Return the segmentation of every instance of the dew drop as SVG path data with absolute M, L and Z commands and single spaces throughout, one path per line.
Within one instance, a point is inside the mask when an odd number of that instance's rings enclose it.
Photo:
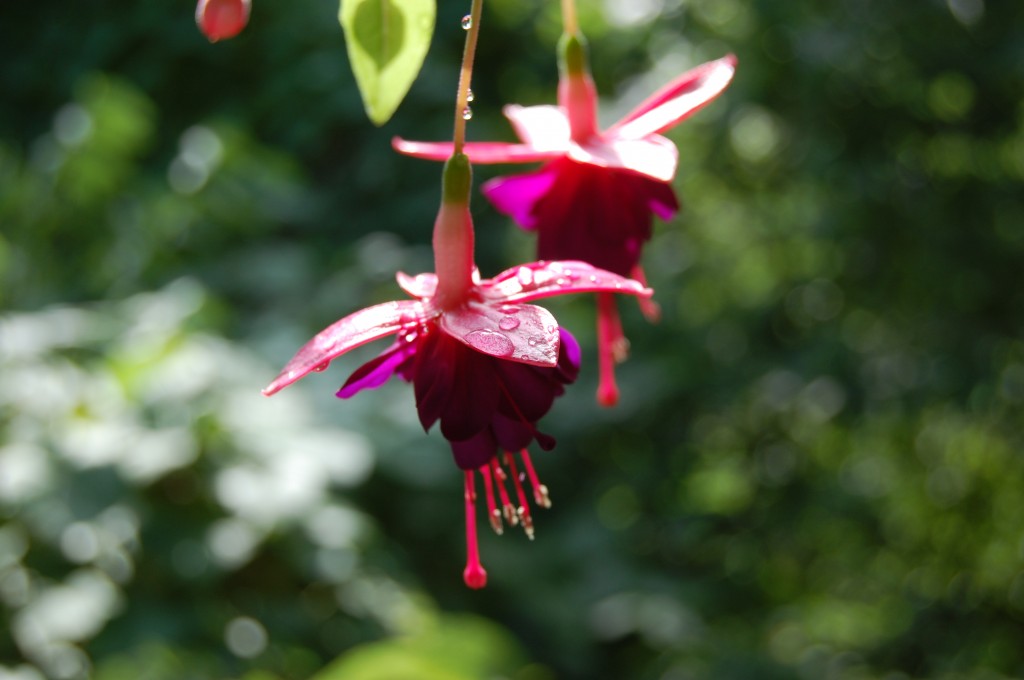
M 513 353 L 515 348 L 513 342 L 501 333 L 492 330 L 480 329 L 468 333 L 465 337 L 466 342 L 472 347 L 483 353 L 500 357 L 510 357 Z
M 592 275 L 589 277 L 589 281 L 592 283 L 596 283 L 598 282 L 598 278 L 596 275 Z
M 325 371 L 328 367 L 330 362 L 329 361 L 325 361 L 313 367 L 313 371 L 317 372 L 321 372 Z
M 499 320 L 499 327 L 501 330 L 510 331 L 516 329 L 520 325 L 520 321 L 513 316 L 506 316 Z
M 564 287 L 568 285 L 569 284 L 569 280 L 564 277 L 558 277 L 555 282 L 556 286 Z
M 521 311 L 521 307 L 513 304 L 503 304 L 499 309 L 505 314 L 517 314 Z
M 532 337 L 528 339 L 528 343 L 531 347 L 535 347 L 540 344 L 541 340 L 540 338 L 536 337 Z
M 471 88 L 470 87 L 467 91 L 467 102 L 473 102 L 475 98 L 475 96 Z
M 552 325 L 548 325 L 546 328 L 547 333 L 552 334 L 554 334 L 558 329 L 557 327 Z
M 462 118 L 467 121 L 471 119 L 473 115 L 472 109 L 468 105 L 462 110 Z
M 465 15 L 461 21 L 461 26 L 463 30 L 469 30 L 472 26 L 472 17 L 469 15 Z
M 531 269 L 524 267 L 520 267 L 517 272 L 517 277 L 520 284 L 525 288 L 532 286 L 534 283 L 534 276 Z

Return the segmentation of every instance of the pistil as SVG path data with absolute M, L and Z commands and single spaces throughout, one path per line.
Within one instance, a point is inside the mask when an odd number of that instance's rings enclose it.
M 465 478 L 466 542 L 467 546 L 467 563 L 463 573 L 465 585 L 476 590 L 486 586 L 487 574 L 480 561 L 477 538 L 475 504 L 476 497 L 475 486 L 475 480 L 473 471 L 465 471 Z

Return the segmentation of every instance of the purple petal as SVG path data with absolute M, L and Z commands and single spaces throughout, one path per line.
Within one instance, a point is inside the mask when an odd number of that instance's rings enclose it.
M 552 187 L 557 177 L 557 167 L 553 164 L 549 164 L 535 172 L 496 178 L 483 184 L 481 190 L 495 208 L 500 212 L 511 217 L 525 229 L 533 229 L 537 223 L 533 216 L 535 204 L 547 194 Z
M 498 445 L 493 434 L 490 429 L 486 429 L 466 440 L 449 442 L 457 465 L 464 470 L 475 470 L 486 464 L 493 458 L 497 451 Z
M 505 360 L 539 366 L 552 367 L 557 363 L 559 345 L 558 324 L 550 312 L 538 306 L 471 302 L 463 307 L 445 312 L 439 319 L 440 326 L 448 334 L 478 352 Z
M 404 363 L 414 357 L 417 349 L 414 336 L 412 342 L 402 337 L 394 343 L 380 355 L 356 369 L 336 394 L 339 398 L 347 399 L 364 389 L 374 389 L 384 384 L 395 373 L 399 371 Z
M 624 118 L 607 131 L 621 138 L 639 139 L 649 135 L 661 133 L 677 124 L 697 111 L 714 99 L 728 86 L 735 72 L 737 60 L 733 54 L 721 59 L 703 64 L 681 75 L 642 103 Z
M 342 354 L 361 345 L 397 332 L 402 328 L 422 323 L 427 314 L 424 305 L 419 301 L 393 301 L 363 309 L 341 319 L 319 333 L 297 352 L 273 382 L 262 391 L 269 396 L 300 379 L 312 371 L 325 369 L 330 361 Z

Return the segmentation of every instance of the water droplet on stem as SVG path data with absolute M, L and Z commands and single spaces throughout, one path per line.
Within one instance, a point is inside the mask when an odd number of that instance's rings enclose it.
M 465 15 L 461 21 L 461 26 L 463 30 L 469 30 L 472 26 L 472 19 L 471 15 Z

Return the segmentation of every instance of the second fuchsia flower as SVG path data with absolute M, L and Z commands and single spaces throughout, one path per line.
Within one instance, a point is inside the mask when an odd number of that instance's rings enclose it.
M 469 587 L 482 587 L 487 580 L 478 555 L 475 516 L 475 472 L 483 478 L 491 524 L 500 534 L 502 515 L 495 492 L 509 524 L 521 524 L 532 538 L 532 523 L 523 482 L 529 479 L 536 504 L 548 506 L 547 490 L 539 481 L 526 448 L 535 439 L 544 450 L 553 447 L 554 439 L 538 431 L 536 424 L 568 384 L 575 380 L 579 367 L 579 347 L 548 311 L 529 302 L 545 297 L 575 292 L 622 293 L 648 298 L 652 292 L 637 282 L 581 262 L 537 262 L 510 269 L 489 280 L 480 280 L 473 265 L 473 229 L 468 207 L 470 168 L 465 155 L 456 155 L 446 164 L 442 205 L 434 226 L 435 274 L 398 275 L 398 283 L 412 299 L 379 304 L 350 314 L 322 331 L 298 351 L 264 393 L 271 395 L 312 372 L 325 370 L 333 359 L 359 346 L 387 336 L 398 335 L 393 345 L 355 371 L 337 394 L 345 399 L 364 389 L 378 387 L 396 374 L 413 383 L 420 423 L 428 430 L 436 421 L 449 442 L 457 465 L 465 471 L 468 558 L 464 578 Z M 511 479 L 515 501 L 511 499 L 504 482 Z M 514 455 L 518 453 L 523 468 L 521 477 Z
M 677 168 L 678 152 L 674 144 L 661 134 L 708 104 L 726 88 L 735 73 L 736 59 L 732 54 L 682 74 L 605 131 L 597 128 L 597 98 L 581 37 L 574 35 L 562 37 L 558 106 L 507 106 L 503 109 L 523 143 L 466 143 L 464 152 L 476 163 L 514 163 L 547 161 L 538 171 L 498 178 L 485 183 L 482 190 L 495 207 L 538 235 L 538 257 L 542 259 L 578 259 L 618 274 L 644 281 L 639 261 L 643 244 L 651 237 L 653 215 L 668 221 L 680 208 L 671 184 Z M 601 381 L 597 399 L 606 406 L 616 403 L 618 396 L 612 366 L 624 357 L 626 346 L 614 300 L 599 294 L 599 330 Z M 393 145 L 398 151 L 416 157 L 440 160 L 451 154 L 451 143 L 414 142 L 396 138 Z M 657 306 L 647 300 L 641 305 L 648 318 L 657 318 Z
M 248 23 L 251 6 L 251 0 L 198 0 L 196 14 L 196 23 L 204 35 L 211 42 L 232 38 L 240 33 Z

